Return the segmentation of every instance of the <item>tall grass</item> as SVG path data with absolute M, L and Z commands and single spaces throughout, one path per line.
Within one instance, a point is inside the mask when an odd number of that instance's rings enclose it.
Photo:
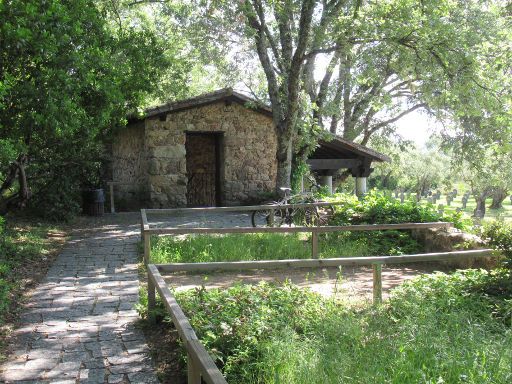
M 394 291 L 388 306 L 357 308 L 351 308 L 291 285 L 279 286 L 264 284 L 257 286 L 238 285 L 226 290 L 201 290 L 178 293 L 178 298 L 201 340 L 214 356 L 229 382 L 254 384 L 407 383 L 512 383 L 512 331 L 508 312 L 512 284 L 503 284 L 511 278 L 504 272 L 467 271 L 451 275 L 439 274 L 417 278 Z M 495 292 L 493 286 L 506 287 L 493 296 L 488 292 Z
M 152 259 L 156 263 L 187 262 L 205 262 L 228 261 L 260 260 L 299 259 L 311 258 L 311 250 L 310 235 L 302 234 L 230 234 L 222 236 L 200 235 L 180 239 L 171 237 L 154 238 L 152 248 Z M 324 258 L 331 257 L 358 256 L 369 255 L 371 250 L 365 241 L 355 240 L 345 236 L 332 236 L 326 237 L 322 236 L 320 240 L 320 257 Z
M 152 237 L 152 259 L 156 263 L 234 261 L 257 260 L 300 259 L 311 258 L 311 249 L 310 234 L 263 234 L 230 234 L 221 236 L 203 235 L 188 236 L 184 238 L 168 237 Z M 399 231 L 375 231 L 370 234 L 352 233 L 345 232 L 337 234 L 331 233 L 321 235 L 319 241 L 321 258 L 379 255 L 387 255 L 417 252 L 421 250 L 420 246 L 407 232 Z

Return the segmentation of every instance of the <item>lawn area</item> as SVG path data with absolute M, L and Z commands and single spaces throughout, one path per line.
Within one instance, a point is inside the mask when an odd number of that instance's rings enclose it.
M 512 336 L 509 299 L 512 294 L 512 280 L 506 271 L 491 272 L 470 270 L 449 275 L 441 273 L 423 276 L 406 283 L 394 291 L 388 303 L 379 307 L 368 305 L 355 307 L 329 299 L 290 284 L 280 286 L 264 283 L 257 285 L 236 285 L 228 289 L 194 290 L 177 293 L 177 298 L 201 340 L 214 358 L 230 383 L 273 384 L 377 383 L 510 383 L 512 379 Z M 159 348 L 168 348 L 161 343 Z
M 20 303 L 24 293 L 45 275 L 47 269 L 65 240 L 65 236 L 61 229 L 52 224 L 42 223 L 29 223 L 17 220 L 11 221 L 7 225 L 2 221 L 0 225 L 0 336 L 0 340 L 4 340 L 4 336 L 8 331 L 7 324 L 13 321 L 21 308 Z M 2 346 L 0 342 L 0 361 L 2 358 Z
M 256 260 L 301 259 L 311 258 L 311 249 L 310 234 L 263 234 L 232 234 L 221 236 L 204 235 L 183 237 L 179 238 L 169 236 L 165 237 L 155 237 L 152 241 L 152 259 L 154 263 L 193 262 L 204 262 Z M 421 252 L 422 246 L 405 231 L 374 231 L 370 233 L 356 232 L 329 233 L 319 236 L 320 252 L 320 258 L 380 255 L 394 255 Z
M 512 222 L 512 204 L 508 196 L 503 202 L 503 208 L 499 209 L 489 209 L 492 199 L 488 198 L 486 202 L 486 213 L 483 222 L 488 222 L 500 218 L 507 222 Z M 446 195 L 442 195 L 435 205 L 436 209 L 439 204 L 444 204 L 444 209 L 447 214 L 451 214 L 455 212 L 458 207 L 462 208 L 462 198 L 465 191 L 460 189 L 456 198 L 452 201 L 450 206 L 447 205 L 446 200 Z M 470 195 L 466 208 L 462 210 L 464 217 L 469 219 L 472 217 L 476 204 L 474 198 Z M 420 203 L 424 206 L 428 205 L 426 199 L 422 199 Z

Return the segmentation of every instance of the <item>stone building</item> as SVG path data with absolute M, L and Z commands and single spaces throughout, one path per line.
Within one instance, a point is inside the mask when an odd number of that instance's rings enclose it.
M 272 191 L 275 187 L 277 166 L 275 157 L 277 146 L 276 132 L 272 122 L 272 112 L 270 108 L 258 104 L 253 100 L 230 89 L 224 89 L 212 93 L 148 109 L 142 119 L 131 118 L 126 127 L 116 134 L 112 147 L 112 179 L 114 183 L 116 205 L 121 208 L 151 207 L 155 208 L 193 206 L 221 206 L 238 205 L 257 200 L 263 193 Z M 363 165 L 368 172 L 371 161 L 387 161 L 386 157 L 364 147 L 354 150 L 352 143 L 337 139 L 331 142 L 322 144 L 316 152 L 319 158 L 312 157 L 313 169 L 323 176 L 323 181 L 340 168 L 353 168 L 356 174 Z

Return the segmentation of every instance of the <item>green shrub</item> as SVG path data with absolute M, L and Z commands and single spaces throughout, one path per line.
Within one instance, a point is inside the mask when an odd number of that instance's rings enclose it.
M 406 282 L 394 290 L 390 301 L 392 310 L 394 316 L 404 317 L 412 313 L 417 314 L 434 311 L 439 314 L 457 312 L 463 312 L 467 314 L 468 320 L 473 319 L 485 321 L 491 318 L 497 318 L 510 326 L 512 311 L 512 282 L 506 270 L 502 269 L 497 269 L 492 271 L 480 270 L 464 270 L 449 274 L 439 272 L 429 275 L 424 275 Z
M 47 220 L 55 222 L 62 221 L 66 222 L 71 220 L 79 214 L 81 210 L 81 205 L 80 186 L 73 174 L 73 177 L 65 176 L 57 178 L 52 182 L 39 186 L 39 191 L 29 202 L 29 206 L 33 213 Z
M 502 252 L 505 257 L 504 264 L 507 268 L 512 269 L 512 224 L 501 221 L 496 220 L 485 224 L 482 230 L 481 236 L 487 241 L 489 245 Z
M 377 307 L 368 306 L 353 308 L 290 284 L 279 286 L 263 283 L 257 286 L 237 285 L 228 289 L 198 289 L 178 293 L 177 298 L 200 339 L 214 358 L 229 382 L 254 384 L 287 383 L 291 384 L 360 383 L 509 383 L 512 379 L 512 333 L 510 329 L 510 297 L 512 286 L 503 291 L 495 291 L 506 276 L 503 270 L 491 272 L 480 270 L 472 270 L 448 275 L 439 273 L 434 275 L 415 278 L 392 292 L 389 305 Z
M 257 363 L 262 358 L 261 343 L 269 340 L 286 328 L 297 334 L 309 334 L 312 328 L 327 311 L 332 302 L 322 299 L 319 295 L 290 284 L 279 286 L 263 282 L 258 285 L 245 285 L 237 284 L 225 290 L 215 289 L 210 290 L 198 289 L 178 293 L 177 298 L 190 320 L 200 339 L 221 367 L 229 382 L 238 383 L 247 382 L 247 378 L 253 378 L 261 375 L 263 367 Z
M 385 196 L 383 193 L 372 191 L 363 198 L 359 199 L 353 195 L 341 194 L 337 194 L 332 197 L 332 201 L 340 201 L 345 204 L 334 206 L 335 213 L 331 221 L 331 225 L 370 224 L 391 224 L 413 222 L 424 222 L 447 221 L 454 223 L 455 227 L 462 229 L 467 225 L 462 219 L 462 213 L 457 213 L 441 215 L 437 212 L 433 205 L 422 206 L 413 201 L 405 201 L 402 203 L 398 200 Z

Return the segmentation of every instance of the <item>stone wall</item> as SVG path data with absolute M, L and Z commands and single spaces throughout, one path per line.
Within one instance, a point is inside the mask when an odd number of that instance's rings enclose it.
M 113 175 L 115 181 L 130 181 L 147 186 L 147 206 L 157 208 L 182 207 L 187 205 L 187 174 L 185 140 L 187 132 L 222 133 L 221 146 L 221 205 L 239 205 L 257 197 L 262 191 L 270 191 L 274 188 L 277 169 L 275 157 L 277 141 L 271 117 L 249 109 L 237 103 L 226 104 L 222 101 L 216 103 L 167 114 L 164 120 L 157 116 L 131 126 L 122 132 L 114 143 Z
M 116 133 L 112 145 L 112 178 L 116 183 L 114 187 L 115 203 L 117 210 L 133 210 L 143 207 L 148 198 L 147 189 L 147 183 L 146 158 L 144 150 L 144 122 L 142 121 L 130 125 L 122 129 Z
M 416 229 L 411 231 L 412 236 L 424 246 L 424 253 L 445 252 L 460 250 L 483 249 L 487 248 L 482 240 L 478 236 L 466 233 L 455 228 L 427 228 L 425 229 Z M 495 266 L 496 262 L 495 258 L 491 257 L 476 259 L 444 262 L 445 265 L 456 268 L 491 267 Z

